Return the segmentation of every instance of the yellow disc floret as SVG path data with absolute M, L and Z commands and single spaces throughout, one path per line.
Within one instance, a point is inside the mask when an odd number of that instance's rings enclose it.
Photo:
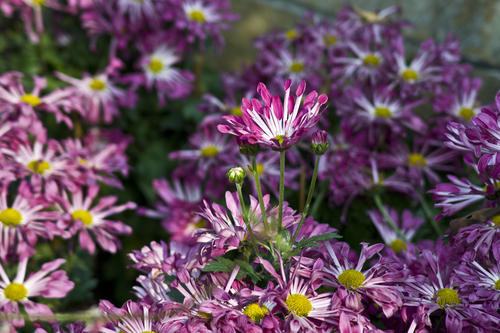
M 233 107 L 230 111 L 230 114 L 241 117 L 243 112 L 242 111 L 241 107 L 239 106 L 235 106 L 237 107 Z
M 414 81 L 418 80 L 419 76 L 417 72 L 415 70 L 408 68 L 409 69 L 405 69 L 401 74 L 402 78 L 407 81 Z
M 219 152 L 219 148 L 213 145 L 208 145 L 201 149 L 201 156 L 206 157 L 214 158 Z
M 161 60 L 152 58 L 149 63 L 149 68 L 152 72 L 157 74 L 158 73 L 163 69 L 163 63 Z
M 73 212 L 71 215 L 74 221 L 79 220 L 86 226 L 87 226 L 91 225 L 93 221 L 93 217 L 91 213 L 89 211 L 85 210 L 78 209 L 74 211 Z
M 299 294 L 290 294 L 286 299 L 286 304 L 290 312 L 296 313 L 294 314 L 302 317 L 306 317 L 312 309 L 313 309 L 312 304 L 306 296 Z
M 199 10 L 194 10 L 189 13 L 189 18 L 194 21 L 201 23 L 205 22 L 205 16 L 203 12 Z
M 387 118 L 391 117 L 392 113 L 389 108 L 385 107 L 376 107 L 375 110 L 375 116 L 379 117 L 380 118 Z
M 5 208 L 7 209 L 3 209 L 0 213 L 0 221 L 6 226 L 16 226 L 21 224 L 22 220 L 22 215 L 17 209 L 11 208 Z
M 269 311 L 267 307 L 263 306 L 262 307 L 257 303 L 252 303 L 245 307 L 243 311 L 243 313 L 249 317 L 252 321 L 257 322 L 258 322 L 264 318 L 265 316 Z
M 5 287 L 4 291 L 4 295 L 6 299 L 16 302 L 24 299 L 26 296 L 28 292 L 25 286 L 24 285 L 19 283 L 13 282 Z
M 441 307 L 443 308 L 447 306 L 452 305 L 460 304 L 462 302 L 459 298 L 458 294 L 454 289 L 448 288 L 443 288 L 438 291 L 436 295 L 437 297 L 437 304 Z
M 291 29 L 287 31 L 285 35 L 287 39 L 294 39 L 297 35 L 297 33 L 295 29 Z
M 495 225 L 500 226 L 500 215 L 496 215 L 493 217 L 489 219 L 495 224 Z
M 293 62 L 290 66 L 290 71 L 294 73 L 298 73 L 303 71 L 304 69 L 304 64 L 300 62 Z
M 395 253 L 398 253 L 402 251 L 403 250 L 407 250 L 407 246 L 405 242 L 399 239 L 394 239 L 390 244 L 390 246 Z
M 105 89 L 106 89 L 106 83 L 98 78 L 94 78 L 90 83 L 89 86 L 92 90 L 97 91 L 101 91 Z
M 423 155 L 416 153 L 410 153 L 408 157 L 408 162 L 411 166 L 424 167 L 428 164 L 427 163 L 425 158 Z
M 500 290 L 500 279 L 498 280 L 497 280 L 494 287 L 496 290 Z
M 362 285 L 365 280 L 365 279 L 364 275 L 360 272 L 356 270 L 352 269 L 350 269 L 343 271 L 336 279 L 343 285 L 349 289 L 354 290 L 358 288 Z
M 380 64 L 380 60 L 378 56 L 374 54 L 367 54 L 364 58 L 363 60 L 363 64 L 367 66 L 375 67 L 379 65 Z
M 51 168 L 49 163 L 43 160 L 34 160 L 30 162 L 29 162 L 27 166 L 33 173 L 42 174 L 43 174 Z
M 38 5 L 42 5 L 44 4 L 46 0 L 33 0 L 33 4 Z
M 38 97 L 32 94 L 24 94 L 20 99 L 20 101 L 30 105 L 33 107 L 35 107 L 42 103 L 41 99 Z
M 472 108 L 466 107 L 462 107 L 459 112 L 459 116 L 468 121 L 470 121 L 471 117 L 474 116 L 474 111 Z
M 333 45 L 337 43 L 337 38 L 334 36 L 330 34 L 328 34 L 323 37 L 323 42 L 324 40 L 325 45 L 329 46 Z

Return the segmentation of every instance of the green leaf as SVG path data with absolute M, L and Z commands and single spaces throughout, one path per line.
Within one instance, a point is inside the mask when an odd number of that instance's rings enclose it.
M 202 270 L 206 272 L 231 272 L 234 268 L 236 264 L 231 260 L 227 259 L 223 257 L 218 257 L 213 261 L 208 263 Z
M 245 261 L 239 260 L 235 260 L 235 263 L 240 266 L 240 269 L 237 275 L 236 279 L 240 280 L 241 279 L 246 275 L 248 275 L 254 284 L 261 280 L 261 278 L 254 269 L 252 265 Z
M 327 233 L 310 237 L 311 238 L 301 240 L 300 242 L 296 243 L 296 249 L 299 250 L 305 248 L 315 247 L 319 247 L 320 243 L 318 242 L 326 241 L 332 239 L 338 239 L 342 237 L 339 234 L 331 232 L 332 233 Z

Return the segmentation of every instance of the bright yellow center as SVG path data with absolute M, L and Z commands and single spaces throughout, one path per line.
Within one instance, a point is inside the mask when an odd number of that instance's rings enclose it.
M 294 73 L 302 72 L 304 69 L 304 65 L 300 62 L 293 62 L 290 66 L 290 71 Z
M 39 175 L 46 173 L 44 172 L 48 170 L 51 168 L 49 163 L 43 160 L 34 160 L 30 162 L 29 162 L 27 166 L 33 173 L 41 174 Z
M 288 30 L 285 35 L 287 39 L 292 39 L 296 37 L 297 35 L 297 34 L 296 30 L 292 29 L 290 30 Z
M 77 161 L 79 163 L 83 165 L 88 165 L 88 161 L 82 158 L 78 158 Z
M 410 153 L 408 157 L 408 162 L 411 166 L 424 167 L 427 165 L 425 157 L 423 155 L 416 153 Z
M 149 65 L 149 69 L 154 73 L 159 73 L 163 68 L 163 63 L 161 60 L 157 59 L 151 59 Z
M 247 315 L 252 321 L 257 322 L 258 322 L 264 318 L 265 316 L 269 311 L 267 307 L 263 306 L 262 307 L 257 303 L 252 303 L 245 307 L 243 314 Z
M 201 156 L 206 157 L 214 158 L 219 152 L 219 148 L 213 145 L 209 145 L 201 149 Z
M 340 283 L 349 289 L 354 290 L 358 288 L 362 285 L 365 280 L 365 279 L 364 275 L 360 272 L 356 270 L 350 269 L 343 271 L 337 278 Z
M 237 106 L 235 107 L 234 107 L 230 110 L 230 114 L 241 117 L 242 115 L 242 111 L 241 107 Z
M 375 67 L 379 65 L 380 64 L 380 60 L 379 57 L 374 54 L 367 54 L 363 60 L 363 64 L 367 66 Z
M 33 4 L 38 5 L 42 5 L 44 4 L 46 0 L 33 0 Z
M 206 319 L 210 319 L 214 316 L 211 314 L 207 313 L 199 311 L 198 310 L 197 314 L 202 317 Z
M 470 121 L 471 117 L 474 116 L 474 110 L 471 108 L 466 107 L 462 107 L 459 112 L 459 116 L 463 118 L 468 121 Z
M 497 215 L 493 217 L 492 216 L 491 220 L 495 225 L 500 226 L 500 215 Z
M 285 135 L 277 135 L 274 139 L 278 140 L 278 142 L 280 145 L 283 144 L 285 138 L 287 138 L 287 136 Z
M 144 331 L 141 333 L 157 333 L 154 331 Z M 142 0 L 136 0 L 134 1 L 140 2 L 144 1 Z
M 198 221 L 194 221 L 190 224 L 195 228 L 197 229 L 200 228 L 204 228 L 206 227 L 206 223 L 205 220 L 201 219 Z
M 39 106 L 37 105 L 41 104 L 41 99 L 38 97 L 32 94 L 24 94 L 19 100 L 34 107 Z
M 439 306 L 443 308 L 448 305 L 454 305 L 459 304 L 462 302 L 459 298 L 458 293 L 453 289 L 447 288 L 443 288 L 438 291 L 436 297 L 437 295 L 437 302 Z
M 101 91 L 105 89 L 106 87 L 106 83 L 103 81 L 97 78 L 95 78 L 90 82 L 89 86 L 92 90 L 99 91 Z
M 299 294 L 290 294 L 286 299 L 286 304 L 290 312 L 294 312 L 296 316 L 306 317 L 313 308 L 311 303 L 308 299 L 308 298 L 303 295 Z
M 15 302 L 19 301 L 25 298 L 28 292 L 25 286 L 22 284 L 14 282 L 14 283 L 9 284 L 4 290 L 4 294 L 5 298 Z
M 189 13 L 189 17 L 190 19 L 201 23 L 205 22 L 205 16 L 203 12 L 199 10 L 194 10 Z
M 7 209 L 3 209 L 0 213 L 0 221 L 6 226 L 15 226 L 21 224 L 22 219 L 22 215 L 18 210 L 11 208 L 5 208 Z
M 402 78 L 407 81 L 416 81 L 419 77 L 418 73 L 414 70 L 409 68 L 407 69 L 405 69 L 401 74 Z
M 389 109 L 390 108 L 384 107 L 376 107 L 375 110 L 375 116 L 382 118 L 387 118 L 391 117 L 392 113 Z
M 495 284 L 495 288 L 496 290 L 500 290 L 500 279 L 498 280 L 497 280 Z
M 396 239 L 391 242 L 390 246 L 395 253 L 398 253 L 402 251 L 403 250 L 407 250 L 407 246 L 405 242 L 399 239 Z
M 72 216 L 73 220 L 77 221 L 78 220 L 82 221 L 82 223 L 86 226 L 87 226 L 91 225 L 93 221 L 93 217 L 89 211 L 85 210 L 78 209 L 74 211 L 73 210 Z
M 336 44 L 337 40 L 338 39 L 334 36 L 330 34 L 323 36 L 323 40 L 325 44 L 325 45 L 330 46 Z

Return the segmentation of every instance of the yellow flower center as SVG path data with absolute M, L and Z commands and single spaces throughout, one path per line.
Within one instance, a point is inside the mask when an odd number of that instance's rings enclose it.
M 304 69 L 304 65 L 300 62 L 293 62 L 290 66 L 290 71 L 294 73 L 302 72 Z
M 230 114 L 241 117 L 242 115 L 242 111 L 241 107 L 237 106 L 235 107 L 234 107 L 230 110 Z
M 106 89 L 106 83 L 103 81 L 97 78 L 95 78 L 90 82 L 89 87 L 93 90 L 97 91 L 101 91 L 105 89 Z
M 414 70 L 409 68 L 407 69 L 405 69 L 401 74 L 402 78 L 407 81 L 416 81 L 419 77 L 418 73 Z
M 280 145 L 283 144 L 285 138 L 287 138 L 287 136 L 285 135 L 278 135 L 273 139 L 276 139 Z
M 360 272 L 356 270 L 352 269 L 348 269 L 348 270 L 343 271 L 337 278 L 340 283 L 349 289 L 354 290 L 358 288 L 362 285 L 365 280 L 365 279 L 364 275 Z
M 30 162 L 29 162 L 27 166 L 33 173 L 41 174 L 39 175 L 46 173 L 44 172 L 48 170 L 51 168 L 49 163 L 43 160 L 34 160 Z
M 144 331 L 141 333 L 157 333 L 154 331 Z M 143 2 L 143 0 L 134 0 L 138 2 Z
M 245 307 L 243 314 L 247 315 L 252 321 L 257 322 L 258 322 L 264 318 L 265 316 L 269 311 L 267 307 L 263 306 L 262 307 L 257 303 L 252 303 Z
M 495 288 L 496 290 L 500 290 L 500 279 L 496 281 L 494 289 Z
M 20 101 L 30 105 L 33 107 L 35 107 L 41 104 L 41 99 L 38 97 L 32 94 L 24 94 L 20 99 Z
M 405 242 L 399 239 L 396 239 L 391 242 L 390 246 L 395 253 L 398 253 L 402 251 L 403 250 L 407 250 L 407 246 Z
M 149 69 L 154 73 L 159 73 L 163 68 L 163 63 L 161 60 L 157 59 L 151 59 L 149 65 Z
M 206 319 L 210 319 L 214 316 L 211 314 L 207 313 L 199 311 L 198 310 L 197 314 L 202 317 Z
M 325 45 L 330 46 L 336 44 L 337 40 L 338 39 L 334 36 L 330 34 L 328 34 L 323 37 L 323 42 L 324 40 Z
M 87 165 L 89 164 L 88 161 L 82 158 L 78 158 L 77 161 L 79 163 L 83 165 Z
M 206 157 L 214 158 L 219 152 L 219 148 L 213 145 L 209 145 L 201 149 L 201 156 Z
M 384 107 L 376 107 L 375 110 L 375 116 L 382 118 L 387 118 L 391 117 L 392 113 L 389 109 L 390 108 Z
M 194 228 L 198 229 L 199 228 L 205 228 L 206 226 L 206 221 L 202 219 L 199 219 L 201 220 L 191 222 L 191 224 Z
M 416 153 L 410 153 L 408 157 L 408 163 L 413 166 L 421 167 L 425 167 L 427 165 L 425 157 L 423 155 Z
M 15 302 L 19 301 L 25 298 L 28 292 L 25 286 L 22 284 L 14 282 L 14 283 L 9 284 L 4 290 L 4 294 L 5 298 Z
M 44 4 L 46 0 L 33 0 L 33 4 L 38 5 L 42 5 Z
M 286 299 L 286 304 L 290 312 L 294 312 L 296 316 L 306 317 L 312 309 L 313 309 L 312 304 L 308 299 L 308 298 L 303 295 L 299 294 L 290 294 Z
M 203 12 L 199 10 L 194 10 L 189 13 L 189 17 L 190 19 L 201 23 L 205 22 L 205 16 Z
M 500 215 L 497 215 L 493 217 L 492 216 L 491 220 L 495 225 L 500 226 Z
M 18 210 L 11 208 L 5 208 L 7 209 L 3 209 L 0 213 L 0 221 L 6 226 L 16 226 L 20 224 L 21 224 L 22 219 L 22 215 Z
M 363 62 L 363 64 L 366 66 L 375 67 L 379 65 L 380 64 L 380 60 L 378 56 L 374 54 L 368 54 L 364 57 Z
M 471 117 L 474 116 L 474 110 L 471 108 L 466 107 L 462 107 L 459 112 L 459 116 L 463 118 L 468 121 L 470 121 Z
M 297 33 L 295 29 L 291 29 L 287 31 L 285 35 L 287 39 L 294 39 L 297 35 Z
M 87 226 L 91 225 L 93 221 L 93 217 L 89 211 L 86 210 L 76 209 L 71 215 L 74 221 L 80 220 L 86 226 Z
M 437 295 L 437 304 L 441 307 L 443 308 L 448 305 L 453 305 L 460 304 L 462 300 L 460 300 L 457 292 L 453 289 L 447 288 L 443 288 L 438 291 L 436 297 Z

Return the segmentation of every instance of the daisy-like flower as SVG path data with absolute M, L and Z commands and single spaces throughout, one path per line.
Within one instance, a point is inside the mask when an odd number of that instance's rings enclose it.
M 102 327 L 100 332 L 107 333 L 114 333 L 118 331 L 124 333 L 135 333 L 158 332 L 167 332 L 162 329 L 163 324 L 162 319 L 167 314 L 161 312 L 161 307 L 157 307 L 141 302 L 134 302 L 129 300 L 120 308 L 116 308 L 108 300 L 101 300 L 99 304 L 99 308 L 105 315 L 112 324 L 112 328 Z
M 72 235 L 78 234 L 79 242 L 81 247 L 90 253 L 95 253 L 95 244 L 90 234 L 93 234 L 96 240 L 103 249 L 114 254 L 120 246 L 120 242 L 115 235 L 129 235 L 132 231 L 131 227 L 119 221 L 114 221 L 107 219 L 107 217 L 124 211 L 128 209 L 135 209 L 137 204 L 130 202 L 121 205 L 113 206 L 117 199 L 115 196 L 108 196 L 100 198 L 96 205 L 92 205 L 99 191 L 99 185 L 89 185 L 85 194 L 83 188 L 73 191 L 70 198 L 66 191 L 63 191 L 62 197 L 58 199 L 59 203 L 55 205 L 64 214 L 58 223 L 62 228 L 67 228 Z
M 328 99 L 326 95 L 320 95 L 319 98 L 317 92 L 313 91 L 306 96 L 301 108 L 302 99 L 305 91 L 306 85 L 304 81 L 299 84 L 295 94 L 297 99 L 290 95 L 292 81 L 287 79 L 284 86 L 285 92 L 283 105 L 279 96 L 272 96 L 267 88 L 263 83 L 259 83 L 257 90 L 265 104 L 263 106 L 256 98 L 251 101 L 243 99 L 242 111 L 243 111 L 242 117 L 228 116 L 223 117 L 230 125 L 218 125 L 219 131 L 235 135 L 241 140 L 245 140 L 252 144 L 260 144 L 278 150 L 286 149 L 297 143 L 306 132 L 316 125 L 320 118 L 322 111 L 321 106 L 325 104 Z
M 332 57 L 331 61 L 333 65 L 331 75 L 335 76 L 340 75 L 343 81 L 352 78 L 354 74 L 361 80 L 369 78 L 373 84 L 374 81 L 381 72 L 380 71 L 384 63 L 384 58 L 381 52 L 374 50 L 364 49 L 353 43 L 348 43 L 349 48 L 354 56 L 355 57 L 337 57 L 339 56 Z
M 146 80 L 147 87 L 151 88 L 154 84 L 158 92 L 159 101 L 162 106 L 165 102 L 165 97 L 173 99 L 186 97 L 192 91 L 192 83 L 194 79 L 194 75 L 188 71 L 184 71 L 174 67 L 174 64 L 178 63 L 181 59 L 174 49 L 165 45 L 160 45 L 153 52 L 142 57 L 139 63 L 144 72 Z
M 473 79 L 467 78 L 463 78 L 454 90 L 450 92 L 439 94 L 433 102 L 434 107 L 439 111 L 444 112 L 453 116 L 456 118 L 466 122 L 470 122 L 472 117 L 477 115 L 481 112 L 481 107 L 478 103 L 477 98 L 477 93 L 481 85 L 481 80 L 478 78 Z
M 137 24 L 137 23 L 143 19 L 150 21 L 156 20 L 158 16 L 157 9 L 155 5 L 155 0 L 118 0 L 117 2 L 119 10 L 123 14 L 128 13 L 133 23 Z
M 41 268 L 38 272 L 32 273 L 26 278 L 27 257 L 19 262 L 17 269 L 17 274 L 11 281 L 0 263 L 0 306 L 2 313 L 14 315 L 20 315 L 19 306 L 22 305 L 29 316 L 35 320 L 37 316 L 51 316 L 52 312 L 48 306 L 34 302 L 30 299 L 34 297 L 53 298 L 62 298 L 66 296 L 69 291 L 73 289 L 74 283 L 69 280 L 64 270 L 56 270 L 66 261 L 63 259 L 59 259 L 43 264 Z M 19 327 L 25 326 L 22 317 L 12 318 L 11 322 L 14 326 Z
M 12 251 L 22 259 L 31 256 L 34 252 L 33 248 L 37 242 L 37 237 L 52 239 L 54 235 L 60 234 L 60 230 L 52 223 L 57 217 L 57 213 L 46 211 L 47 203 L 34 195 L 26 182 L 22 182 L 18 188 L 18 192 L 13 202 L 11 203 L 7 200 L 9 183 L 0 184 L 0 259 L 5 262 L 13 255 Z
M 56 73 L 56 76 L 63 81 L 70 83 L 74 87 L 68 88 L 74 95 L 80 99 L 78 107 L 86 119 L 90 122 L 95 124 L 101 120 L 105 123 L 110 123 L 114 117 L 119 115 L 118 105 L 133 105 L 133 98 L 125 91 L 117 87 L 114 81 L 108 72 L 113 69 L 109 69 L 105 72 L 92 76 L 85 73 L 82 79 L 77 79 L 66 75 L 62 73 Z M 119 66 L 115 64 L 109 66 Z
M 389 225 L 381 213 L 377 210 L 369 210 L 367 213 L 387 246 L 391 248 L 396 254 L 408 249 L 407 245 Z M 398 212 L 394 209 L 389 209 L 387 206 L 386 209 L 394 222 L 404 235 L 409 242 L 412 239 L 419 227 L 424 223 L 424 218 L 413 216 L 410 210 L 407 209 L 403 211 L 400 219 Z
M 362 243 L 362 249 L 359 258 L 356 260 L 349 254 L 350 250 L 348 244 L 339 242 L 333 245 L 327 242 L 325 243 L 327 251 L 325 267 L 323 269 L 327 274 L 324 278 L 324 284 L 338 288 L 336 293 L 344 302 L 346 306 L 354 310 L 359 310 L 363 309 L 362 298 L 368 298 L 380 307 L 386 317 L 391 317 L 403 304 L 401 288 L 394 283 L 403 281 L 405 277 L 405 272 L 398 267 L 392 267 L 389 262 L 384 263 L 380 261 L 373 263 L 368 270 L 362 270 L 365 262 L 381 251 L 385 245 L 377 244 L 370 246 L 366 243 Z
M 453 238 L 453 242 L 458 247 L 464 249 L 472 247 L 474 252 L 487 257 L 490 252 L 500 243 L 500 215 L 496 215 L 479 224 L 473 224 L 473 225 L 460 228 L 459 232 Z

